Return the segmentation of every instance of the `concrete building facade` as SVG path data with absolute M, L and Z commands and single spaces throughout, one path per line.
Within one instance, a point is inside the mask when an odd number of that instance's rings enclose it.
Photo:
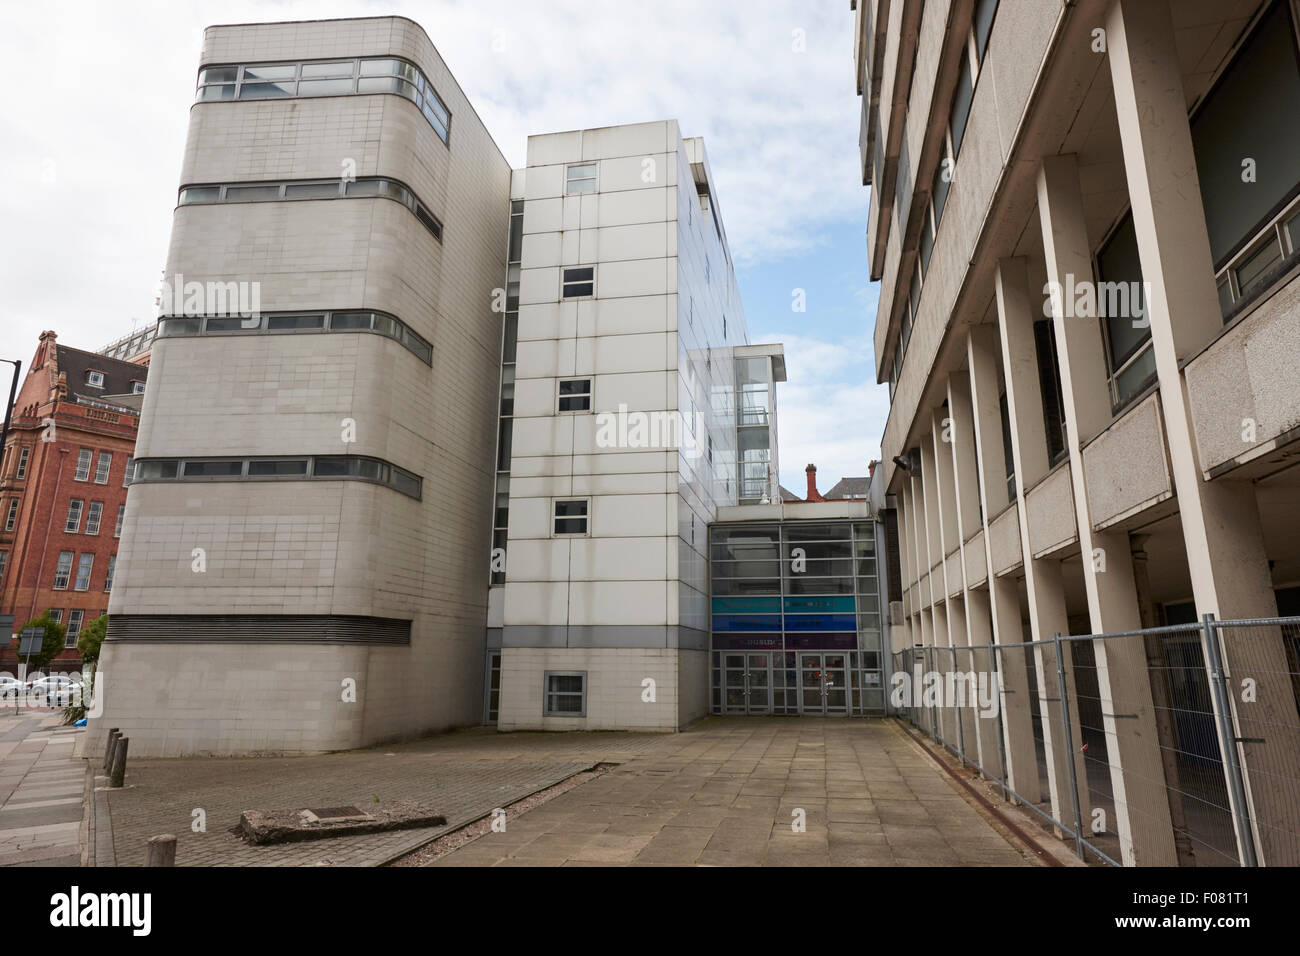
M 1263 618 L 1294 610 L 1300 571 L 1298 339 L 1300 332 L 1300 63 L 1297 6 L 1289 0 L 1222 2 L 1143 0 L 940 0 L 856 0 L 856 82 L 862 98 L 861 174 L 871 190 L 867 239 L 871 277 L 882 282 L 874 334 L 878 381 L 889 385 L 892 403 L 882 440 L 883 484 L 897 517 L 902 590 L 890 616 L 892 648 L 1049 640 L 1056 634 L 1104 634 L 1197 620 Z M 1026 684 L 1036 681 L 1047 707 L 1042 723 L 1053 812 L 1068 803 L 1068 758 L 1060 737 L 1056 668 L 1050 647 L 1003 671 L 1006 774 L 1032 802 L 1040 797 Z M 1137 702 L 1136 714 L 1106 715 L 1105 733 L 1116 788 L 1161 765 L 1142 643 L 1094 641 L 1102 698 Z M 1296 700 L 1286 680 L 1273 682 L 1261 704 L 1275 729 L 1268 740 L 1244 742 L 1256 801 L 1285 800 L 1269 780 L 1297 776 Z M 1176 863 L 1163 786 L 1115 793 L 1125 863 Z M 1243 632 L 1223 647 L 1231 673 L 1296 673 L 1295 648 L 1277 627 Z M 1295 862 L 1296 846 L 1262 835 L 1271 862 Z
M 512 172 L 421 28 L 402 17 L 209 27 L 199 68 L 147 392 L 103 659 L 103 710 L 90 735 L 119 726 L 136 754 L 299 752 L 346 749 L 486 720 L 505 730 L 628 729 L 674 731 L 707 714 L 722 663 L 713 657 L 709 527 L 723 509 L 762 508 L 783 497 L 777 481 L 776 385 L 786 379 L 782 346 L 750 343 L 714 178 L 702 139 L 683 137 L 675 120 L 530 136 L 525 167 Z M 868 518 L 867 504 L 855 502 L 840 518 Z
M 122 551 L 103 656 L 104 714 L 91 731 L 119 725 L 137 752 L 156 754 L 334 750 L 479 720 L 488 558 L 492 435 L 496 416 L 501 317 L 491 306 L 505 270 L 510 169 L 421 27 L 402 17 L 211 27 L 205 33 L 166 271 L 162 315 L 154 344 Z

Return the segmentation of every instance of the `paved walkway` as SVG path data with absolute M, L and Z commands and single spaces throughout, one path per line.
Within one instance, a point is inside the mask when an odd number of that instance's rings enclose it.
M 94 864 L 98 866 L 143 865 L 148 838 L 165 832 L 177 835 L 177 866 L 377 866 L 430 840 L 605 760 L 626 761 L 664 741 L 663 736 L 620 733 L 564 734 L 500 734 L 489 728 L 472 728 L 406 744 L 361 751 L 304 757 L 129 759 L 124 790 L 96 793 Z M 230 832 L 245 809 L 276 809 L 355 805 L 363 809 L 374 805 L 378 801 L 409 800 L 430 803 L 448 818 L 447 826 L 261 847 L 250 845 Z M 202 819 L 205 830 L 197 833 L 194 821 Z
M 62 712 L 24 710 L 20 715 L 9 711 L 0 716 L 0 866 L 77 866 L 81 864 L 80 830 L 83 818 L 85 763 L 72 755 L 80 729 L 61 726 Z
M 96 794 L 95 864 L 140 865 L 148 837 L 170 831 L 178 836 L 177 865 L 376 865 L 600 762 L 616 763 L 619 767 L 507 822 L 506 832 L 485 835 L 436 861 L 435 865 L 739 864 L 744 865 L 1024 865 L 1028 862 L 958 792 L 956 788 L 891 722 L 800 718 L 713 718 L 680 735 L 503 733 L 480 727 L 399 746 L 315 757 L 131 760 L 125 790 Z M 431 802 L 450 819 L 446 827 L 255 848 L 229 832 L 243 809 L 374 804 L 375 799 Z M 194 832 L 195 810 L 202 810 L 206 832 Z M 792 830 L 796 810 L 802 810 L 803 830 Z
M 890 722 L 799 718 L 714 718 L 688 733 L 665 738 L 652 751 L 521 816 L 502 831 L 487 834 L 434 862 L 434 866 L 718 865 L 995 866 L 1032 865 L 961 796 L 954 785 Z

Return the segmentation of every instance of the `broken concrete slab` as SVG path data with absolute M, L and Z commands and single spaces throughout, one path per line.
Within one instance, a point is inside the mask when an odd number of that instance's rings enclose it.
M 250 842 L 259 845 L 265 845 L 424 827 L 445 826 L 447 821 L 443 814 L 426 805 L 408 802 L 395 802 L 385 806 L 362 810 L 356 806 L 270 810 L 246 810 L 241 813 L 240 824 L 233 830 Z

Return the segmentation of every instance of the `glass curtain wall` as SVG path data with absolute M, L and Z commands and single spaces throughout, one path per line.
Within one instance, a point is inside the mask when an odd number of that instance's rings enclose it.
M 870 522 L 838 521 L 714 526 L 710 531 L 712 712 L 827 715 L 858 715 L 884 712 L 884 700 L 881 665 L 881 633 L 874 527 Z

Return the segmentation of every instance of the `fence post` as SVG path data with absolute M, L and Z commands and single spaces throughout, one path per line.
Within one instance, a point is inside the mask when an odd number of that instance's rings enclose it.
M 1070 719 L 1068 689 L 1063 657 L 1062 636 L 1058 633 L 1053 636 L 1057 665 L 1060 702 L 1062 717 L 1064 746 L 1069 770 L 1069 780 L 1072 798 L 1073 826 L 1075 837 L 1076 853 L 1080 859 L 1084 859 L 1083 840 L 1081 830 L 1081 808 L 1079 802 L 1077 774 L 1074 757 L 1075 753 Z
M 940 741 L 937 708 L 936 704 L 932 699 L 929 706 L 929 721 L 933 740 L 937 745 Z M 933 663 L 934 655 L 932 646 L 928 646 L 924 649 L 925 665 L 922 686 L 924 687 L 929 677 L 934 671 Z
M 988 644 L 990 657 L 990 680 L 996 680 L 998 709 L 994 719 L 997 721 L 996 734 L 1001 770 L 998 782 L 1002 789 L 1004 801 L 1011 802 L 1007 779 L 1009 775 L 1008 770 L 1006 743 L 1004 738 L 1005 720 L 1005 692 L 1003 686 L 1001 661 L 998 656 L 999 650 L 997 643 Z
M 954 720 L 957 728 L 958 748 L 958 753 L 961 764 L 964 768 L 967 762 L 964 750 L 963 706 L 958 697 L 964 696 L 964 692 L 960 695 L 955 693 L 953 703 Z M 955 692 L 958 670 L 957 648 L 949 647 L 952 660 L 952 665 L 949 672 L 949 676 L 945 681 L 944 687 L 952 687 Z
M 1207 612 L 1202 619 L 1207 659 L 1210 670 L 1210 685 L 1213 697 L 1219 743 L 1229 787 L 1233 813 L 1235 821 L 1241 862 L 1243 866 L 1254 867 L 1258 865 L 1255 850 L 1253 829 L 1246 805 L 1244 781 L 1232 720 L 1227 683 L 1214 615 Z

